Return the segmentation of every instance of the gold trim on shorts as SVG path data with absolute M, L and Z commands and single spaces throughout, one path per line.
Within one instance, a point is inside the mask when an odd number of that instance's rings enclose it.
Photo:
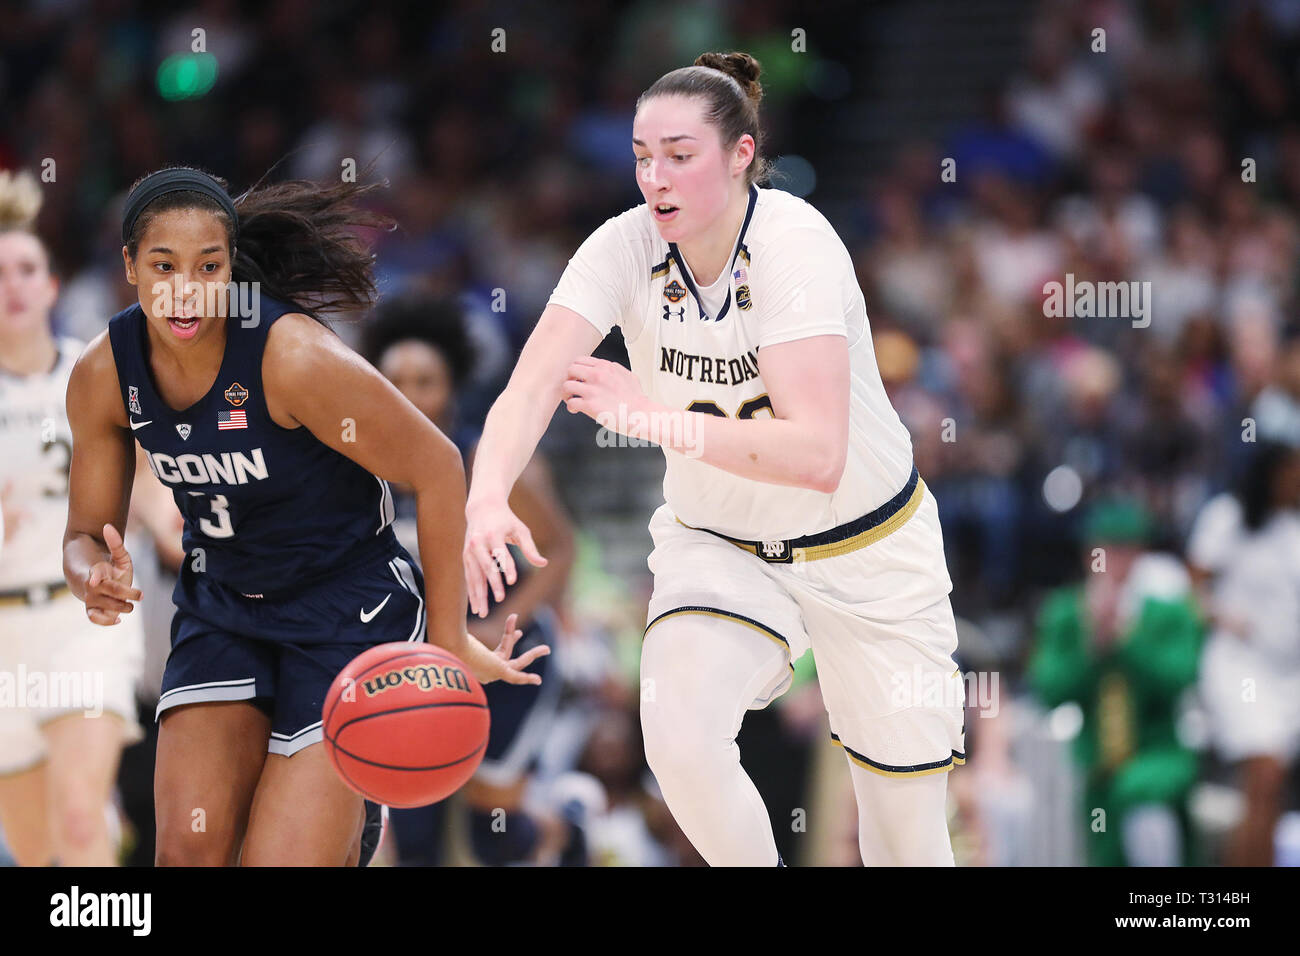
M 660 614 L 648 623 L 643 634 L 643 641 L 653 626 L 666 618 L 682 614 L 697 614 L 735 621 L 751 628 L 784 648 L 788 654 L 790 650 L 789 641 L 773 629 L 751 618 L 724 609 L 707 606 L 692 605 L 671 609 Z M 793 664 L 789 663 L 786 665 L 793 671 Z
M 833 731 L 830 736 L 833 743 L 843 749 L 853 763 L 882 776 L 899 777 L 907 777 L 949 772 L 957 765 L 964 765 L 966 761 L 966 754 L 952 750 L 950 757 L 935 762 L 912 765 L 887 765 L 872 760 L 846 746 Z
M 875 543 L 890 535 L 908 521 L 919 508 L 926 486 L 918 476 L 916 487 L 907 502 L 896 512 L 878 525 L 838 542 L 808 547 L 791 547 L 790 561 L 797 562 L 819 560 L 849 554 Z M 678 523 L 693 530 L 704 530 L 728 541 L 750 554 L 762 558 L 757 545 L 705 529 L 697 529 L 676 518 Z
M 0 595 L 0 607 L 19 606 L 26 606 L 39 607 L 49 603 L 65 594 L 70 592 L 70 588 L 64 581 L 52 584 L 36 585 L 28 589 L 17 589 Z M 40 599 L 33 601 L 31 597 L 33 593 L 41 595 Z

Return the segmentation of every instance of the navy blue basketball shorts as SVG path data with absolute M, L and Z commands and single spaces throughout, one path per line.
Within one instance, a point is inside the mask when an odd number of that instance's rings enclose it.
M 424 583 L 420 570 L 399 545 L 397 550 L 311 582 L 287 597 L 245 596 L 186 569 L 175 591 L 177 610 L 172 620 L 171 652 L 166 663 L 155 719 L 171 708 L 191 703 L 249 700 L 271 717 L 270 753 L 289 756 L 323 739 L 322 709 L 326 693 L 339 672 L 359 654 L 380 643 L 425 641 Z
M 508 786 L 530 771 L 539 759 L 557 713 L 562 687 L 552 656 L 546 655 L 533 662 L 526 671 L 542 676 L 542 685 L 518 685 L 496 680 L 484 686 L 491 720 L 488 744 L 475 778 L 495 786 Z M 513 651 L 518 656 L 540 644 L 549 644 L 554 654 L 556 629 L 550 610 L 540 607 Z

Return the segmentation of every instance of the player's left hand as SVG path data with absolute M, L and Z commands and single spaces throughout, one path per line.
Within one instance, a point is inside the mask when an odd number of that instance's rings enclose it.
M 639 381 L 633 372 L 620 364 L 584 355 L 570 364 L 562 391 L 567 409 L 572 413 L 584 413 L 604 426 L 626 435 L 630 429 L 628 423 L 632 412 L 643 410 L 648 401 Z
M 476 647 L 481 650 L 474 655 L 475 659 L 466 661 L 475 677 L 483 684 L 499 679 L 512 684 L 539 684 L 543 681 L 540 675 L 527 673 L 526 669 L 537 659 L 550 653 L 549 645 L 538 645 L 516 658 L 512 659 L 513 648 L 524 632 L 516 627 L 518 614 L 510 614 L 506 620 L 503 634 L 496 648 L 490 651 L 480 642 L 468 635 L 471 647 Z

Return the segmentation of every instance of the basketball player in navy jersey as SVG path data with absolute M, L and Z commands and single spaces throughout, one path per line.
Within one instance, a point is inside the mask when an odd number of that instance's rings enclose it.
M 490 734 L 482 765 L 460 794 L 468 808 L 470 842 L 477 859 L 486 866 L 527 862 L 577 864 L 585 859 L 582 836 L 550 808 L 527 798 L 533 771 L 557 711 L 562 684 L 551 676 L 556 661 L 543 657 L 529 669 L 545 679 L 543 686 L 509 686 L 498 682 L 485 687 L 492 718 Z M 475 353 L 463 312 L 457 301 L 416 295 L 386 298 L 365 330 L 363 353 L 410 401 L 456 443 L 466 462 L 471 463 L 479 431 L 458 416 L 457 393 L 474 371 Z M 514 612 L 524 633 L 517 646 L 522 651 L 554 642 L 558 626 L 553 609 L 565 591 L 575 552 L 572 527 L 552 483 L 550 468 L 538 452 L 521 474 L 509 496 L 513 511 L 526 514 L 536 542 L 551 557 L 542 568 L 523 569 L 502 602 L 489 601 L 489 619 L 471 618 L 469 628 L 484 643 L 495 642 L 501 623 Z M 421 859 L 433 852 L 441 818 L 438 806 L 398 812 L 395 824 L 400 843 Z M 397 485 L 394 492 L 396 534 L 412 553 L 418 553 L 415 531 L 416 503 L 409 490 Z M 509 814 L 510 825 L 501 828 L 499 809 Z
M 177 166 L 146 175 L 127 194 L 122 226 L 124 270 L 140 298 L 87 347 L 71 374 L 67 400 L 74 441 L 64 559 L 67 582 L 95 623 L 112 626 L 140 597 L 120 534 L 130 500 L 134 437 L 184 513 L 186 560 L 173 595 L 172 645 L 157 711 L 160 725 L 155 781 L 158 865 L 343 865 L 364 862 L 362 836 L 376 809 L 344 785 L 321 747 L 321 706 L 332 678 L 358 653 L 379 643 L 429 640 L 459 656 L 480 681 L 539 682 L 524 670 L 546 647 L 510 659 L 520 632 L 509 628 L 494 653 L 465 631 L 466 595 L 457 559 L 463 543 L 464 470 L 455 445 L 316 317 L 320 313 L 366 308 L 375 297 L 371 261 L 352 229 L 383 224 L 354 205 L 373 186 L 285 183 L 252 190 L 233 202 L 222 181 L 200 170 Z M 394 537 L 388 478 L 415 488 L 423 575 Z

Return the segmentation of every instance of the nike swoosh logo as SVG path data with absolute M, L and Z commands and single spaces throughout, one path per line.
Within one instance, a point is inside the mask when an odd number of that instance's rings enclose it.
M 130 425 L 133 430 L 137 430 L 141 427 L 145 426 L 152 423 L 152 420 L 140 422 L 130 421 Z
M 386 604 L 392 595 L 390 592 L 381 603 L 370 612 L 366 612 L 363 607 L 360 613 L 360 620 L 364 623 L 368 623 Z

